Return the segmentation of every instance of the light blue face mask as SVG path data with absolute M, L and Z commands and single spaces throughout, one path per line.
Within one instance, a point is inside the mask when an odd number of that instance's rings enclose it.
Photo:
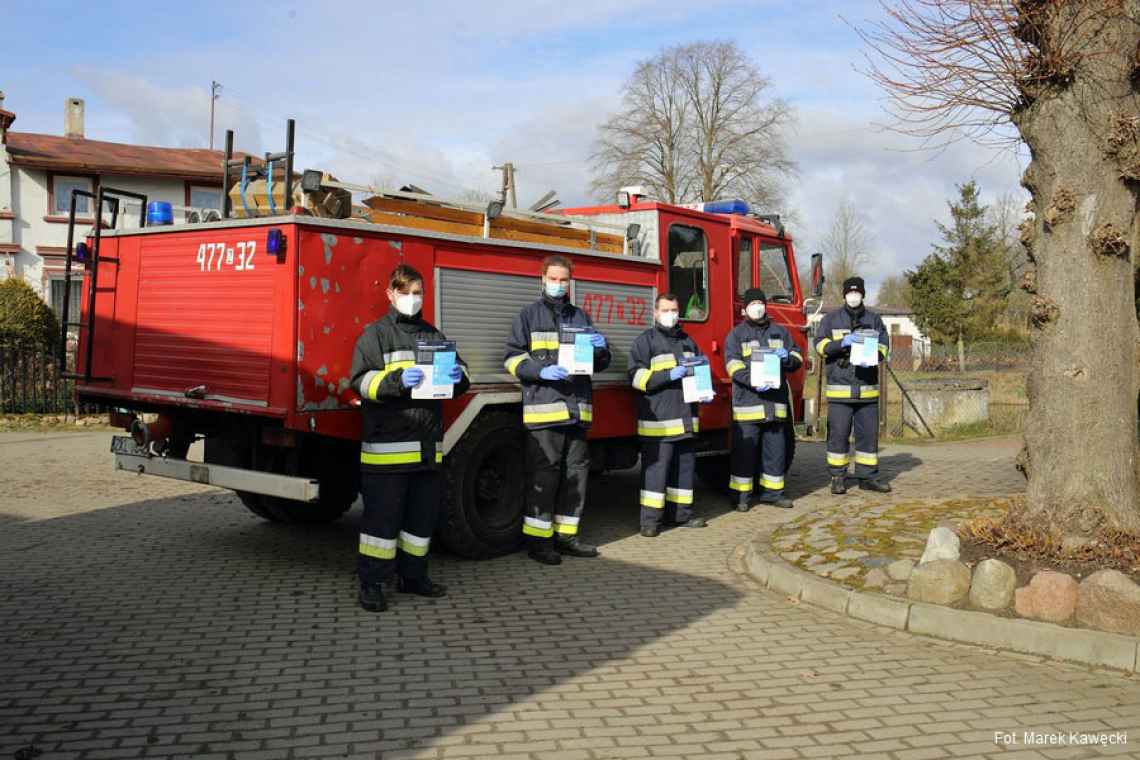
M 567 286 L 563 283 L 544 282 L 545 294 L 552 298 L 559 298 L 565 296 L 567 292 Z

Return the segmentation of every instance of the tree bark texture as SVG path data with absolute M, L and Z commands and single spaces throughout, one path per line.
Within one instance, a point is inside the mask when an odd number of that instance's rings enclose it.
M 1138 177 L 1126 176 L 1140 165 L 1140 101 L 1137 94 L 1137 52 L 1140 48 L 1140 0 L 1023 0 L 1018 6 L 1023 18 L 1037 24 L 1032 44 L 1041 52 L 1043 78 L 1022 84 L 1027 104 L 1013 118 L 1032 155 L 1023 183 L 1031 194 L 1035 218 L 1027 242 L 1035 270 L 1031 316 L 1035 341 L 1027 388 L 1031 409 L 1025 432 L 1029 479 L 1026 517 L 1033 525 L 1057 528 L 1079 542 L 1106 528 L 1140 531 L 1137 464 L 1137 322 L 1133 288 L 1134 257 L 1137 241 Z

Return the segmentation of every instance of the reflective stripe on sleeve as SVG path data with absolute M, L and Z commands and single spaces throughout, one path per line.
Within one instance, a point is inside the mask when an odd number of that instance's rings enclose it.
M 593 414 L 593 409 L 592 404 L 580 402 L 578 404 L 578 410 L 579 420 L 582 422 L 592 422 Z
M 638 420 L 638 435 L 645 437 L 665 437 L 685 434 L 684 420 L 678 419 L 671 419 L 662 421 L 642 420 Z
M 414 364 L 415 358 L 415 352 L 411 350 L 400 350 L 382 354 L 386 367 L 393 364 L 404 362 Z
M 647 391 L 647 386 L 652 374 L 652 370 L 641 368 L 635 372 L 632 382 L 633 387 L 644 392 Z
M 731 377 L 737 372 L 746 368 L 747 365 L 742 360 L 733 359 L 726 363 L 726 372 Z
M 794 349 L 789 351 L 789 354 L 794 357 L 798 360 L 802 362 L 803 360 L 802 354 L 797 350 Z
M 817 343 L 816 348 L 817 351 L 821 356 L 825 355 L 825 349 L 828 344 L 833 341 L 829 338 L 825 338 Z
M 692 432 L 694 433 L 698 433 L 700 428 L 700 420 L 698 416 L 694 416 L 691 418 Z
M 665 496 L 666 500 L 673 503 L 686 505 L 693 504 L 694 498 L 694 491 L 691 489 L 684 489 L 667 487 Z
M 570 415 L 566 402 L 559 401 L 555 403 L 527 405 L 523 407 L 523 420 L 525 424 L 541 424 L 569 420 Z
M 665 494 L 660 492 L 656 492 L 645 490 L 640 490 L 640 506 L 656 509 L 663 509 L 665 502 Z
M 548 538 L 552 537 L 554 532 L 552 522 L 527 516 L 524 517 L 523 534 L 543 538 Z
M 435 462 L 438 464 L 443 462 L 444 455 L 443 452 L 443 442 L 437 442 L 435 446 Z
M 422 458 L 421 445 L 419 441 L 411 441 L 407 442 L 385 443 L 377 443 L 363 442 L 361 450 L 361 463 L 372 465 L 394 465 L 419 463 Z
M 428 552 L 430 544 L 430 538 L 420 537 L 402 530 L 399 534 L 398 545 L 399 549 L 407 554 L 420 557 L 425 556 Z
M 786 419 L 788 415 L 788 408 L 786 404 L 775 403 L 774 405 L 775 417 L 778 419 Z
M 376 400 L 379 386 L 386 373 L 375 370 L 366 372 L 362 377 L 360 384 L 361 393 L 359 394 L 364 398 L 370 400 Z
M 651 358 L 650 367 L 651 371 L 656 371 L 670 369 L 677 366 L 676 357 L 672 354 L 659 354 Z
M 359 543 L 359 553 L 377 559 L 395 559 L 397 543 L 396 539 L 386 539 L 361 533 Z
M 508 372 L 513 376 L 517 377 L 517 370 L 521 363 L 532 358 L 528 353 L 513 355 L 505 360 L 504 365 Z

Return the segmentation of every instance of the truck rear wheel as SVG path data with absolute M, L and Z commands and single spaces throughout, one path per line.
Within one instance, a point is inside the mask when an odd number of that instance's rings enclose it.
M 521 526 L 524 508 L 525 470 L 524 456 L 525 431 L 517 410 L 485 412 L 477 418 L 445 460 L 446 517 L 440 529 L 440 538 L 446 547 L 457 554 L 471 558 L 487 558 L 515 551 L 522 543 Z
M 251 465 L 252 448 L 237 440 L 215 436 L 209 436 L 205 439 L 204 450 L 205 463 L 249 469 Z M 234 491 L 241 503 L 255 515 L 264 519 L 275 522 L 282 521 L 279 517 L 264 507 L 261 501 L 262 495 L 244 491 Z

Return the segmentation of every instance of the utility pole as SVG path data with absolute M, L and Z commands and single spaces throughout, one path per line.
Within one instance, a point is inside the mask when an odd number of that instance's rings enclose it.
M 212 80 L 211 85 L 210 116 L 209 149 L 213 151 L 214 145 L 214 125 L 215 101 L 219 98 L 222 87 L 221 83 Z
M 517 208 L 516 190 L 513 163 L 507 162 L 500 166 L 493 166 L 491 169 L 502 172 L 502 181 L 500 193 L 500 200 L 504 205 L 506 204 L 508 189 L 510 194 L 511 208 Z

